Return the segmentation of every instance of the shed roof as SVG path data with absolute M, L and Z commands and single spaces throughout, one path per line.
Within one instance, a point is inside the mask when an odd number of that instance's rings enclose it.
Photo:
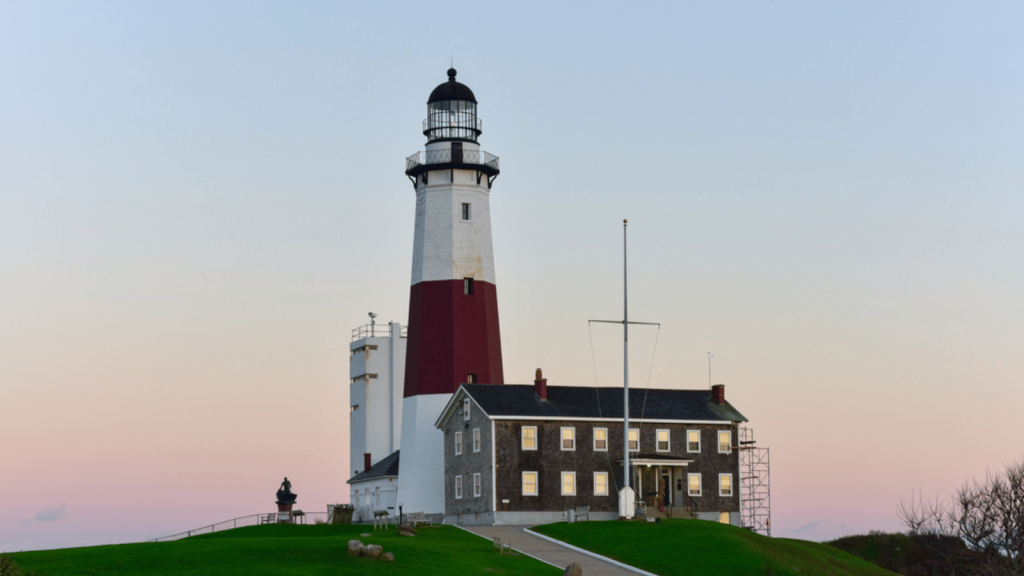
M 386 457 L 375 464 L 367 471 L 361 472 L 347 481 L 350 484 L 385 477 L 397 477 L 399 472 L 399 450 Z
M 622 419 L 624 395 L 622 388 L 547 386 L 547 400 L 541 400 L 532 385 L 505 385 L 465 384 L 460 387 L 491 417 L 557 418 L 589 418 Z M 727 401 L 722 406 L 713 401 L 710 390 L 685 390 L 630 388 L 630 419 L 697 421 L 748 421 L 745 417 Z

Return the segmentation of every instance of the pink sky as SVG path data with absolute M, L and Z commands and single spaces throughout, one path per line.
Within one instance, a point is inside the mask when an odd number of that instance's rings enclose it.
M 833 7 L 793 2 L 755 7 L 665 5 L 655 13 L 553 9 L 481 7 L 480 20 L 500 25 L 468 29 L 457 39 L 434 33 L 449 21 L 420 4 L 399 15 L 380 7 L 246 5 L 0 5 L 0 75 L 7 79 L 0 109 L 0 551 L 134 541 L 273 509 L 274 491 L 286 474 L 307 512 L 347 500 L 349 332 L 375 311 L 380 320 L 406 322 L 415 202 L 402 159 L 422 148 L 423 104 L 454 56 L 459 75 L 480 99 L 484 149 L 502 157 L 491 205 L 506 382 L 526 383 L 540 366 L 552 385 L 595 385 L 622 385 L 620 331 L 604 325 L 588 333 L 587 320 L 621 315 L 621 219 L 630 218 L 631 319 L 663 323 L 654 354 L 655 330 L 637 328 L 632 339 L 633 385 L 688 388 L 707 386 L 707 352 L 714 353 L 713 376 L 772 452 L 773 535 L 820 540 L 873 529 L 900 530 L 895 505 L 913 490 L 945 495 L 962 481 L 1022 456 L 1024 392 L 1024 167 L 1020 3 L 961 8 L 920 2 Z

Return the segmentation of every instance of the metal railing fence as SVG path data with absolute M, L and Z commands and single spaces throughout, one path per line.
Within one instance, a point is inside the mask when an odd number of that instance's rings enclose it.
M 372 326 L 369 324 L 358 327 L 352 330 L 352 342 L 363 338 L 372 337 L 385 338 L 390 337 L 390 329 L 388 324 L 381 324 Z M 399 332 L 400 338 L 407 338 L 407 326 L 401 324 Z
M 407 157 L 406 168 L 407 171 L 421 165 L 453 163 L 453 157 L 451 149 L 421 151 Z M 499 170 L 499 157 L 484 151 L 474 150 L 462 150 L 456 152 L 461 154 L 461 163 L 473 165 L 483 165 Z
M 161 542 L 174 541 L 203 534 L 207 534 L 242 527 L 259 525 L 266 522 L 267 518 L 275 517 L 279 514 L 289 514 L 285 513 L 273 512 L 272 513 L 254 514 L 223 521 L 199 528 L 153 539 L 145 542 Z M 315 523 L 321 516 L 326 523 L 328 512 L 304 512 L 301 516 L 293 513 L 293 523 L 300 524 Z

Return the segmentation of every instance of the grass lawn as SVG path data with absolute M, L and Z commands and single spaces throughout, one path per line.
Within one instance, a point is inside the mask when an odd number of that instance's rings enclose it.
M 890 576 L 895 574 L 830 546 L 801 540 L 765 537 L 733 526 L 699 520 L 670 519 L 657 523 L 612 521 L 551 524 L 534 528 L 538 532 L 662 576 L 732 575 L 737 576 L 772 574 L 778 576 Z
M 34 571 L 43 576 L 92 575 L 253 575 L 404 575 L 413 576 L 452 575 L 556 576 L 562 574 L 560 570 L 525 556 L 498 555 L 490 541 L 450 526 L 428 527 L 421 529 L 417 537 L 398 537 L 394 530 L 378 532 L 369 538 L 360 538 L 359 533 L 374 532 L 366 525 L 287 525 L 283 524 L 246 527 L 164 543 L 143 543 L 15 553 L 11 555 L 23 571 Z M 395 555 L 396 560 L 391 562 L 348 556 L 347 544 L 350 539 L 358 539 L 365 544 L 378 544 Z

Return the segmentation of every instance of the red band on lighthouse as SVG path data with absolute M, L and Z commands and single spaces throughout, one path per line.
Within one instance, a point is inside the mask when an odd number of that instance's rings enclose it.
M 464 280 L 420 282 L 411 287 L 404 397 L 422 394 L 454 393 L 460 384 L 472 381 L 478 383 L 504 384 L 496 291 L 496 286 L 487 282 L 473 282 L 473 294 L 467 296 Z

